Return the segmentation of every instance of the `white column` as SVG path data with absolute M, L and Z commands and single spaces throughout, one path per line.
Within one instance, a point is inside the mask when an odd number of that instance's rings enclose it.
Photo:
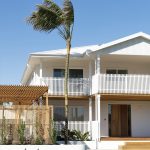
M 91 96 L 92 92 L 92 62 L 90 60 L 89 65 L 89 87 L 88 85 L 90 94 Z
M 42 80 L 43 74 L 42 63 L 40 63 L 39 76 L 40 81 L 40 85 L 42 85 Z
M 95 121 L 99 120 L 98 119 L 98 114 L 97 101 L 97 95 L 95 95 Z
M 97 128 L 98 132 L 98 139 L 100 139 L 101 135 L 101 129 L 100 131 L 101 127 L 101 107 L 100 96 L 101 98 L 100 94 L 99 94 L 95 96 L 95 103 L 96 103 L 95 107 L 96 113 L 95 118 L 96 116 L 95 120 L 97 121 L 98 125 L 98 130 Z
M 95 74 L 97 74 L 97 59 L 95 59 Z
M 89 129 L 91 137 L 92 139 L 92 99 L 93 98 L 89 97 L 89 125 L 90 125 Z
M 96 65 L 97 63 L 97 74 L 100 74 L 100 67 L 101 69 L 100 64 L 100 55 L 97 55 L 97 60 L 96 58 L 97 62 Z

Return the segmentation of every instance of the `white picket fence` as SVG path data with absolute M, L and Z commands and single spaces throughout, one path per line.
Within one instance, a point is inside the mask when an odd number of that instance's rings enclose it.
M 68 94 L 71 95 L 79 96 L 80 95 L 88 95 L 89 93 L 89 79 L 87 78 L 69 78 L 68 83 Z M 41 85 L 45 85 L 49 87 L 49 94 L 56 95 L 63 95 L 64 93 L 64 78 L 56 78 L 46 77 L 41 79 Z
M 92 91 L 93 95 L 95 93 L 116 93 L 139 94 L 150 94 L 150 75 L 145 75 L 127 74 L 96 74 L 92 79 Z
M 69 121 L 68 124 L 68 128 L 70 131 L 75 130 L 83 132 L 81 133 L 89 132 L 90 134 L 90 122 L 88 121 Z M 65 122 L 63 121 L 56 121 L 55 123 L 55 127 L 58 133 L 62 132 L 61 131 L 65 126 Z

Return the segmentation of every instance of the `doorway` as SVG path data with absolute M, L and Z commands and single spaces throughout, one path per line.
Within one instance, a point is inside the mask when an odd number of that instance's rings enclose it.
M 123 104 L 124 105 L 116 104 L 110 104 L 108 105 L 109 117 L 109 136 L 112 137 L 130 137 L 131 135 L 131 105 L 127 105 Z

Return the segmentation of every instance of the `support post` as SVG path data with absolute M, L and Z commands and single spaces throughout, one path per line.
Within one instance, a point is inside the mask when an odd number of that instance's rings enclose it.
M 46 92 L 46 104 L 45 102 L 47 108 L 48 106 L 48 92 Z
M 98 128 L 98 138 L 101 139 L 101 103 L 100 99 L 101 97 L 99 93 L 97 96 L 97 113 L 99 114 L 97 114 Z
M 42 85 L 42 78 L 43 74 L 42 63 L 40 61 L 40 73 L 39 73 L 40 85 Z
M 89 65 L 89 90 L 91 96 L 92 93 L 92 62 L 90 60 Z
M 46 110 L 45 117 L 45 130 L 44 128 L 45 132 L 45 143 L 48 144 L 49 144 L 49 135 L 48 130 L 50 126 L 49 123 L 50 125 L 50 115 L 49 117 L 50 113 L 49 107 L 48 104 L 48 92 L 46 92 L 46 104 L 45 102 L 46 107 L 45 112 Z
M 93 98 L 89 97 L 89 123 L 90 127 L 89 127 L 91 139 L 92 139 L 92 99 Z
M 100 55 L 97 55 L 97 74 L 100 74 Z

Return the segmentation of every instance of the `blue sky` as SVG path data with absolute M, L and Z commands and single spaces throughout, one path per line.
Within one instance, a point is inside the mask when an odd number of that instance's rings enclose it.
M 113 40 L 141 31 L 145 32 L 150 34 L 150 0 L 86 0 L 72 0 L 74 5 L 75 13 L 75 24 L 72 45 L 73 47 L 78 46 L 90 45 L 95 44 L 101 44 Z M 40 51 L 62 48 L 66 47 L 65 46 L 65 42 L 58 36 L 57 31 L 50 34 L 34 31 L 31 26 L 27 24 L 25 20 L 31 13 L 35 9 L 35 5 L 41 3 L 43 0 L 14 0 L 12 1 L 1 1 L 0 18 L 0 80 L 0 84 L 19 84 L 29 55 L 29 53 Z M 64 0 L 55 0 L 60 5 Z

